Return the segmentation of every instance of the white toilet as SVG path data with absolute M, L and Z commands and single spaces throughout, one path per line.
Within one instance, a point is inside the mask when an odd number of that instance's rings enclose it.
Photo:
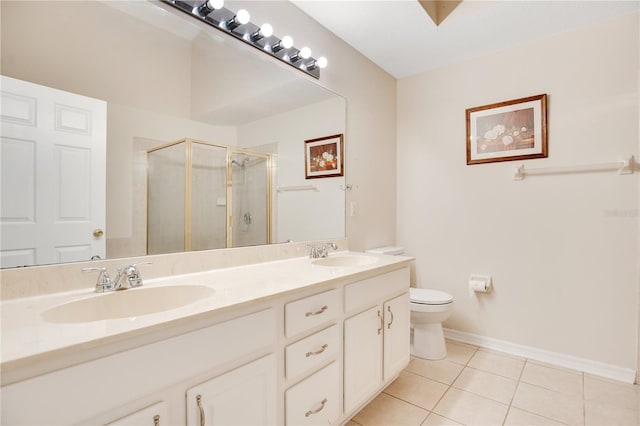
M 413 328 L 413 343 L 411 349 L 411 354 L 422 359 L 435 360 L 444 359 L 447 355 L 445 341 L 441 323 L 449 317 L 453 310 L 453 297 L 448 293 L 436 290 L 419 288 L 410 288 L 411 327 Z M 392 255 L 401 255 L 405 250 L 401 247 L 382 247 L 366 251 L 373 253 Z
M 412 355 L 421 358 L 432 360 L 444 359 L 447 355 L 444 336 L 442 326 L 442 322 L 446 320 L 451 315 L 453 308 L 453 298 L 450 294 L 440 291 L 430 289 L 416 288 L 410 288 L 410 297 L 411 325 L 413 329 L 413 336 Z

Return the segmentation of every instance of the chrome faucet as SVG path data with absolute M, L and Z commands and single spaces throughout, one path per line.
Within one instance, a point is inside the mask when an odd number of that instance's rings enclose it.
M 316 245 L 308 245 L 309 251 L 310 249 L 309 256 L 310 258 L 315 259 L 320 258 L 324 258 L 328 256 L 328 249 L 330 248 L 337 251 L 338 246 L 332 242 L 327 243 Z
M 98 271 L 99 273 L 95 288 L 95 292 L 100 293 L 119 290 L 123 290 L 142 286 L 143 284 L 138 267 L 139 265 L 150 264 L 153 262 L 144 262 L 142 263 L 132 264 L 117 270 L 117 275 L 114 281 L 111 279 L 106 267 L 96 268 L 83 268 L 82 272 L 91 272 Z

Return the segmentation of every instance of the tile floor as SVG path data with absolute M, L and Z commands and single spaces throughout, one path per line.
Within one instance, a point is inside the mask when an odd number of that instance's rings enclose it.
M 353 418 L 346 426 L 393 425 L 598 425 L 604 426 L 621 425 L 640 426 L 640 386 L 627 384 L 602 378 L 577 371 L 550 366 L 537 362 L 479 348 L 469 345 L 447 341 L 448 357 L 440 361 L 430 361 L 413 358 L 408 366 L 392 384 Z

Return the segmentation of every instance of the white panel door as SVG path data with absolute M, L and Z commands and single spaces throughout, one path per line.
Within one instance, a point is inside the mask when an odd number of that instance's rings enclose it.
M 95 255 L 105 258 L 105 240 L 106 102 L 0 75 L 2 106 L 0 113 L 1 144 L 0 155 L 0 267 L 8 267 L 86 260 Z M 103 235 L 95 236 L 93 230 L 103 230 Z

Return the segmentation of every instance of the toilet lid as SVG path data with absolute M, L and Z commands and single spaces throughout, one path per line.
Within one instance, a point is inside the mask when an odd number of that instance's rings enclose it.
M 453 301 L 453 297 L 448 293 L 436 290 L 419 288 L 410 288 L 410 301 L 414 303 L 433 305 L 437 305 L 450 303 Z

